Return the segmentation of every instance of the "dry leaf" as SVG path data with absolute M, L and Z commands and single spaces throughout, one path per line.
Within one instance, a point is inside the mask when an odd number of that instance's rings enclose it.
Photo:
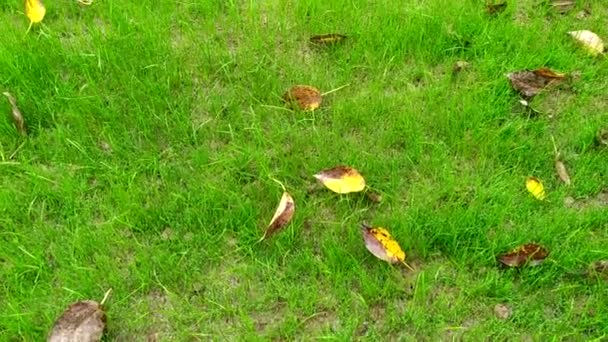
M 565 165 L 561 160 L 557 159 L 555 161 L 555 165 L 556 171 L 559 177 L 565 184 L 569 186 L 571 184 L 571 180 Z
M 487 3 L 486 5 L 486 9 L 489 15 L 496 15 L 502 12 L 506 9 L 507 5 L 507 4 L 506 0 L 505 2 L 495 3 Z
M 104 331 L 106 323 L 106 316 L 100 305 L 96 301 L 87 300 L 76 302 L 70 306 L 55 323 L 51 332 L 47 340 L 49 342 L 95 342 L 100 341 Z
M 540 200 L 544 200 L 546 196 L 542 182 L 538 178 L 534 177 L 528 177 L 526 180 L 526 186 L 527 190 L 537 199 Z
M 288 90 L 283 96 L 283 98 L 287 103 L 293 105 L 295 102 L 301 110 L 308 110 L 313 111 L 318 108 L 319 108 L 322 102 L 322 96 L 319 90 L 311 86 L 303 85 L 296 85 Z
M 573 0 L 552 0 L 550 4 L 553 9 L 562 14 L 563 14 L 571 10 L 575 5 L 575 1 Z
M 595 33 L 588 30 L 580 30 L 578 31 L 571 31 L 567 33 L 578 41 L 591 55 L 596 56 L 604 52 L 604 45 L 602 39 Z
M 43 4 L 41 0 L 25 0 L 25 13 L 30 21 L 30 25 L 28 31 L 34 23 L 38 23 L 42 21 L 46 13 L 46 9 Z
M 324 170 L 314 175 L 314 177 L 327 187 L 327 188 L 336 193 L 345 194 L 353 192 L 359 192 L 364 190 L 366 185 L 365 181 L 361 174 L 354 168 L 346 166 L 338 166 L 331 169 Z
M 265 239 L 269 237 L 283 228 L 290 222 L 293 217 L 295 209 L 295 203 L 293 199 L 289 193 L 284 192 L 277 208 L 274 215 L 269 224 L 263 236 L 260 241 Z
M 513 88 L 526 98 L 532 98 L 551 83 L 560 81 L 565 78 L 565 74 L 559 73 L 556 72 L 547 68 L 542 68 L 530 71 L 527 70 L 510 73 L 506 75 L 509 79 Z
M 16 100 L 13 95 L 8 92 L 3 92 L 3 95 L 6 96 L 11 106 L 12 115 L 11 115 L 14 122 L 16 128 L 23 136 L 27 135 L 27 131 L 24 118 L 18 107 L 17 108 Z
M 512 314 L 512 309 L 508 306 L 504 304 L 497 304 L 494 308 L 494 312 L 496 317 L 501 320 L 507 320 Z
M 504 265 L 510 267 L 520 267 L 527 264 L 531 266 L 535 266 L 541 263 L 548 255 L 548 251 L 543 247 L 537 244 L 533 243 L 530 243 L 520 246 L 513 250 L 500 256 L 499 256 L 498 260 Z
M 397 242 L 393 238 L 387 230 L 383 228 L 372 228 L 366 224 L 362 224 L 361 229 L 366 248 L 376 257 L 391 264 L 402 263 L 411 270 L 413 269 L 405 263 L 405 254 Z
M 347 38 L 347 36 L 340 34 L 332 33 L 330 34 L 316 35 L 311 37 L 310 40 L 313 43 L 321 45 L 331 45 L 336 44 L 343 41 L 343 40 Z

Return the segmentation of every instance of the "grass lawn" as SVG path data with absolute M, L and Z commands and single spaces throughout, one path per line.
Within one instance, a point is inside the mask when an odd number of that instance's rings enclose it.
M 482 1 L 421 0 L 399 1 L 304 0 L 296 1 L 183 0 L 133 1 L 98 0 L 91 6 L 79 6 L 75 0 L 46 1 L 47 16 L 28 33 L 21 0 L 0 3 L 0 90 L 13 92 L 28 124 L 29 136 L 21 138 L 9 118 L 9 102 L 0 97 L 0 341 L 42 341 L 58 316 L 72 302 L 85 299 L 100 300 L 109 288 L 107 341 L 312 340 L 412 341 L 473 340 L 579 341 L 608 338 L 608 282 L 585 273 L 590 263 L 608 258 L 608 148 L 596 145 L 596 132 L 608 126 L 608 59 L 588 55 L 565 32 L 587 28 L 608 41 L 608 8 L 604 0 L 588 0 L 563 16 L 533 0 L 512 1 L 502 14 L 489 16 Z M 544 67 L 576 75 L 563 85 L 541 93 L 530 103 L 541 115 L 525 115 L 505 73 Z M 355 166 L 383 199 L 376 205 L 360 194 L 338 195 L 323 188 L 311 175 L 337 165 Z M 400 243 L 415 273 L 378 260 L 365 249 L 359 228 L 362 221 L 387 228 Z M 495 256 L 530 241 L 544 245 L 551 253 L 542 266 L 503 270 L 498 267 Z M 315 112 L 288 111 L 281 100 L 282 93 L 295 84 L 310 84 L 323 92 L 351 84 L 327 96 Z M 283 182 L 296 201 L 296 215 L 285 231 L 257 244 L 283 193 L 272 177 Z M 324 48 L 314 47 L 307 40 L 312 35 L 335 32 L 350 36 L 342 45 Z M 552 135 L 571 174 L 572 186 L 565 186 L 555 175 Z M 547 200 L 537 201 L 525 190 L 526 177 L 540 177 L 547 191 Z M 493 310 L 500 303 L 513 310 L 508 319 L 499 319 Z M 452 66 L 460 59 L 471 64 L 456 75 Z

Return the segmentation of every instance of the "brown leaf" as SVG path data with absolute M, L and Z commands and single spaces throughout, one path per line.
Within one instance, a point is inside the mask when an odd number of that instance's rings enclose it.
M 559 177 L 565 184 L 569 186 L 571 184 L 571 180 L 565 165 L 561 160 L 557 159 L 555 161 L 555 165 L 556 171 Z
M 27 131 L 24 118 L 18 107 L 17 108 L 16 100 L 13 95 L 8 92 L 3 92 L 3 95 L 6 96 L 11 106 L 12 110 L 11 109 L 12 114 L 11 116 L 14 122 L 15 126 L 17 130 L 21 135 L 25 136 L 27 135 Z
M 566 13 L 572 9 L 575 5 L 575 1 L 573 0 L 552 0 L 550 4 L 553 9 L 562 14 Z
M 294 215 L 295 209 L 295 203 L 293 199 L 289 193 L 284 192 L 277 208 L 274 215 L 269 224 L 263 236 L 260 240 L 261 241 L 269 237 L 277 232 L 286 226 L 290 222 Z
M 542 90 L 552 83 L 560 81 L 564 79 L 566 75 L 559 73 L 557 73 L 547 68 L 540 68 L 540 69 L 529 71 L 527 70 L 510 73 L 506 75 L 509 79 L 513 88 L 526 98 L 531 98 L 538 94 Z
M 340 34 L 333 33 L 329 34 L 325 34 L 312 36 L 310 39 L 311 42 L 315 44 L 324 45 L 331 45 L 336 44 L 343 41 L 343 40 L 347 38 L 347 36 Z
M 512 309 L 508 306 L 504 304 L 496 304 L 494 308 L 494 312 L 496 317 L 501 320 L 507 320 L 512 314 Z
M 293 106 L 294 102 L 302 110 L 308 110 L 313 111 L 318 108 L 321 104 L 322 100 L 322 96 L 319 90 L 311 86 L 303 85 L 296 85 L 288 90 L 283 96 L 284 101 Z
M 503 2 L 495 3 L 491 2 L 486 4 L 486 9 L 489 15 L 496 15 L 503 12 L 506 8 L 507 6 L 507 2 L 505 1 Z
M 106 316 L 99 303 L 89 300 L 76 302 L 70 306 L 55 323 L 49 336 L 46 342 L 96 342 L 101 340 L 106 324 Z
M 520 246 L 513 250 L 507 253 L 500 255 L 497 259 L 504 265 L 510 267 L 520 267 L 527 264 L 531 266 L 535 266 L 541 263 L 548 255 L 548 251 L 543 247 L 537 244 L 533 243 L 530 243 Z

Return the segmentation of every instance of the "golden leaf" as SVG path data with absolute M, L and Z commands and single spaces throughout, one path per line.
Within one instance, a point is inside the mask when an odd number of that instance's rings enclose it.
M 347 36 L 340 34 L 333 33 L 331 34 L 316 35 L 311 37 L 310 40 L 313 43 L 323 45 L 329 45 L 338 43 L 342 41 L 347 38 Z
M 374 228 L 362 223 L 361 230 L 366 247 L 373 255 L 382 260 L 393 264 L 398 263 L 402 263 L 411 270 L 413 269 L 405 262 L 405 254 L 396 240 L 394 240 L 390 233 L 385 229 L 380 227 Z
M 537 199 L 540 200 L 544 200 L 546 196 L 542 182 L 537 178 L 535 177 L 528 177 L 526 180 L 526 187 L 529 192 Z
M 571 184 L 571 180 L 565 165 L 561 160 L 557 159 L 555 161 L 555 165 L 556 171 L 559 177 L 565 184 L 569 186 Z
M 25 0 L 25 14 L 29 19 L 31 23 L 38 23 L 42 21 L 46 13 L 46 9 L 43 4 L 41 0 Z
M 578 31 L 571 31 L 567 33 L 578 41 L 591 55 L 596 56 L 604 52 L 604 44 L 601 38 L 595 33 L 588 30 L 580 30 Z
M 274 215 L 269 224 L 263 236 L 260 241 L 264 240 L 285 227 L 289 223 L 293 217 L 295 210 L 295 203 L 293 199 L 289 193 L 284 192 L 277 208 Z
M 332 191 L 341 194 L 345 194 L 353 192 L 359 192 L 364 190 L 366 185 L 365 181 L 361 174 L 354 168 L 346 166 L 338 166 L 331 169 L 324 170 L 314 175 L 314 177 Z
M 295 103 L 302 110 L 309 111 L 313 111 L 318 108 L 319 108 L 322 102 L 322 96 L 319 90 L 311 86 L 303 85 L 296 85 L 289 89 L 283 96 L 284 101 L 293 106 Z
M 23 136 L 27 135 L 27 131 L 24 118 L 21 112 L 17 106 L 16 100 L 13 95 L 8 92 L 3 92 L 3 95 L 6 96 L 11 106 L 11 116 L 14 122 L 16 128 Z

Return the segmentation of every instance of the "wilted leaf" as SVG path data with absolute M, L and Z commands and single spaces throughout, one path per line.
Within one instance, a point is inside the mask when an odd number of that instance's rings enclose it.
M 559 177 L 565 184 L 569 186 L 571 184 L 571 180 L 565 165 L 561 160 L 557 159 L 555 161 L 555 165 L 556 171 Z
M 595 33 L 588 30 L 580 30 L 578 31 L 571 31 L 567 33 L 578 41 L 591 55 L 596 56 L 604 52 L 604 44 L 601 38 Z
M 274 215 L 269 224 L 263 236 L 260 241 L 265 239 L 269 237 L 283 228 L 290 222 L 293 217 L 295 210 L 295 203 L 293 199 L 289 193 L 284 192 L 277 208 Z
M 575 4 L 575 0 L 552 0 L 550 4 L 553 9 L 562 14 L 567 12 L 574 8 Z
M 535 266 L 541 263 L 548 255 L 548 251 L 543 247 L 537 244 L 533 243 L 529 243 L 524 245 L 520 246 L 513 250 L 507 253 L 502 255 L 498 258 L 500 262 L 506 266 L 511 267 L 520 267 L 526 264 L 531 266 Z
M 308 110 L 313 111 L 318 108 L 319 108 L 322 102 L 322 96 L 319 90 L 311 86 L 303 85 L 298 85 L 289 89 L 283 96 L 283 98 L 288 104 L 292 105 L 295 103 L 302 110 Z
M 505 2 L 493 3 L 494 2 L 486 3 L 486 8 L 487 12 L 491 15 L 496 15 L 502 12 L 506 9 L 507 5 L 507 4 L 506 0 Z
M 498 319 L 505 320 L 509 318 L 512 314 L 512 309 L 508 306 L 504 304 L 499 304 L 495 305 L 494 310 L 495 315 Z
M 537 178 L 535 177 L 528 177 L 526 180 L 526 187 L 529 192 L 537 199 L 540 200 L 544 200 L 546 196 L 542 182 Z
M 345 194 L 353 192 L 359 192 L 365 189 L 365 181 L 361 174 L 354 168 L 346 166 L 339 166 L 331 169 L 324 170 L 314 175 L 314 177 L 327 187 L 327 188 L 336 193 Z
M 100 305 L 94 301 L 88 300 L 86 301 L 80 301 L 73 304 L 69 307 L 55 323 L 51 332 L 47 340 L 49 342 L 95 342 L 100 341 L 104 331 L 106 323 L 106 316 Z
M 8 92 L 3 92 L 3 95 L 6 96 L 11 106 L 11 111 L 12 115 L 11 116 L 14 122 L 16 128 L 23 136 L 27 135 L 27 131 L 24 118 L 18 107 L 17 108 L 16 100 L 13 95 Z
M 510 73 L 506 75 L 509 79 L 513 88 L 526 98 L 532 98 L 551 83 L 563 80 L 566 76 L 564 74 L 553 71 L 547 68 L 542 68 L 530 71 L 527 70 Z
M 405 263 L 405 254 L 397 242 L 393 238 L 387 230 L 383 228 L 373 228 L 365 224 L 361 224 L 361 229 L 366 248 L 376 257 L 382 260 L 393 264 L 398 263 L 402 263 L 411 270 L 413 269 Z
M 347 38 L 347 36 L 340 34 L 332 33 L 330 34 L 316 35 L 311 37 L 310 40 L 313 43 L 321 45 L 331 45 L 336 44 L 343 41 L 343 40 Z

